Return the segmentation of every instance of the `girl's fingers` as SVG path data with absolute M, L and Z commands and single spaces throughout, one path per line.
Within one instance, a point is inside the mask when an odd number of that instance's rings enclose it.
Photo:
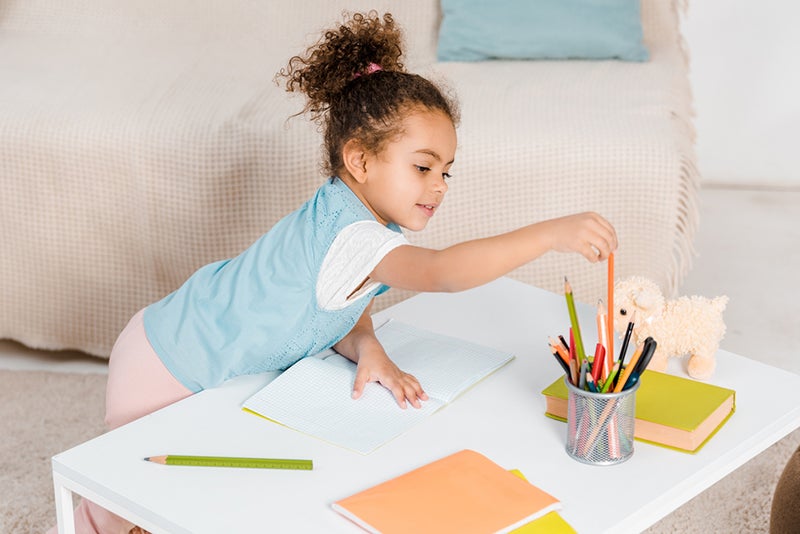
M 611 223 L 597 213 L 591 213 L 592 220 L 597 224 L 593 232 L 597 239 L 601 239 L 603 243 L 607 245 L 607 249 L 609 252 L 616 249 L 618 245 L 616 232 Z M 603 247 L 597 246 L 598 250 L 604 251 Z
M 352 399 L 358 399 L 362 394 L 365 386 L 369 378 L 369 374 L 363 369 L 357 367 L 356 374 L 352 394 Z
M 356 373 L 352 394 L 352 399 L 358 399 L 362 394 L 367 383 L 371 381 L 377 381 L 384 387 L 390 391 L 399 406 L 404 410 L 407 406 L 407 401 L 411 403 L 415 408 L 421 408 L 421 401 L 428 401 L 428 396 L 423 390 L 418 381 L 414 376 L 403 372 L 398 373 L 374 374 L 371 373 L 365 368 L 358 367 Z
M 429 400 L 416 378 L 411 375 L 405 373 L 401 381 L 402 396 L 404 400 L 406 399 L 416 408 L 421 408 L 421 404 L 420 400 Z

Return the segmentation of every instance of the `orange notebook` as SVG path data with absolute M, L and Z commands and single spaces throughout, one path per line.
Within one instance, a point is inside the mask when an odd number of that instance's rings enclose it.
M 451 532 L 466 534 L 472 533 L 509 532 L 553 510 L 560 508 L 560 502 L 552 496 L 472 450 L 463 450 L 336 502 L 332 506 L 335 510 L 368 531 L 387 534 L 412 532 L 416 534 Z

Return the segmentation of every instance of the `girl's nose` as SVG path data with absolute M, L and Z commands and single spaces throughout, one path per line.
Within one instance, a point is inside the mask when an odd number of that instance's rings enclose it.
M 445 180 L 444 176 L 440 175 L 434 182 L 433 186 L 435 191 L 442 194 L 446 193 L 449 187 Z

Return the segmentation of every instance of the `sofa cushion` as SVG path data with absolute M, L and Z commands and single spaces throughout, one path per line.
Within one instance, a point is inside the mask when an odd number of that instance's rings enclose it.
M 617 59 L 629 61 L 646 61 L 649 53 L 642 43 L 642 30 L 639 0 L 538 0 L 534 3 L 527 0 L 501 0 L 493 3 L 480 0 L 442 0 L 443 19 L 439 37 L 438 56 L 441 61 L 477 61 L 489 59 L 568 59 L 572 58 L 595 59 Z

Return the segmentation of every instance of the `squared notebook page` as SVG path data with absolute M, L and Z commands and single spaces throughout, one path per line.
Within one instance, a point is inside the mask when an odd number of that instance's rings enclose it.
M 460 534 L 500 532 L 509 532 L 560 507 L 560 502 L 553 496 L 499 466 L 481 454 L 471 450 L 463 450 L 331 504 L 333 509 L 369 531 L 388 534 L 456 532 Z
M 300 360 L 277 378 L 246 401 L 242 408 L 299 431 L 332 443 L 366 454 L 399 435 L 440 408 L 443 403 L 432 399 L 424 403 L 419 410 L 409 406 L 404 410 L 400 408 L 390 392 L 378 384 L 368 383 L 360 399 L 352 399 L 351 394 L 355 376 L 355 364 L 352 369 L 317 358 L 311 357 Z
M 396 321 L 389 321 L 376 330 L 376 335 L 390 357 L 400 369 L 416 377 L 429 397 L 436 398 L 447 403 L 489 374 L 512 360 L 513 356 L 507 353 L 460 339 L 430 332 Z
M 401 409 L 391 393 L 379 383 L 368 383 L 360 399 L 350 398 L 357 368 L 355 364 L 336 354 L 324 358 L 310 357 L 299 361 L 245 402 L 244 409 L 294 429 L 344 447 L 366 454 L 401 434 L 429 416 L 469 387 L 512 359 L 510 354 L 411 327 L 392 320 L 376 330 L 376 334 L 389 355 L 401 369 L 416 376 L 429 396 L 420 409 L 413 408 Z

